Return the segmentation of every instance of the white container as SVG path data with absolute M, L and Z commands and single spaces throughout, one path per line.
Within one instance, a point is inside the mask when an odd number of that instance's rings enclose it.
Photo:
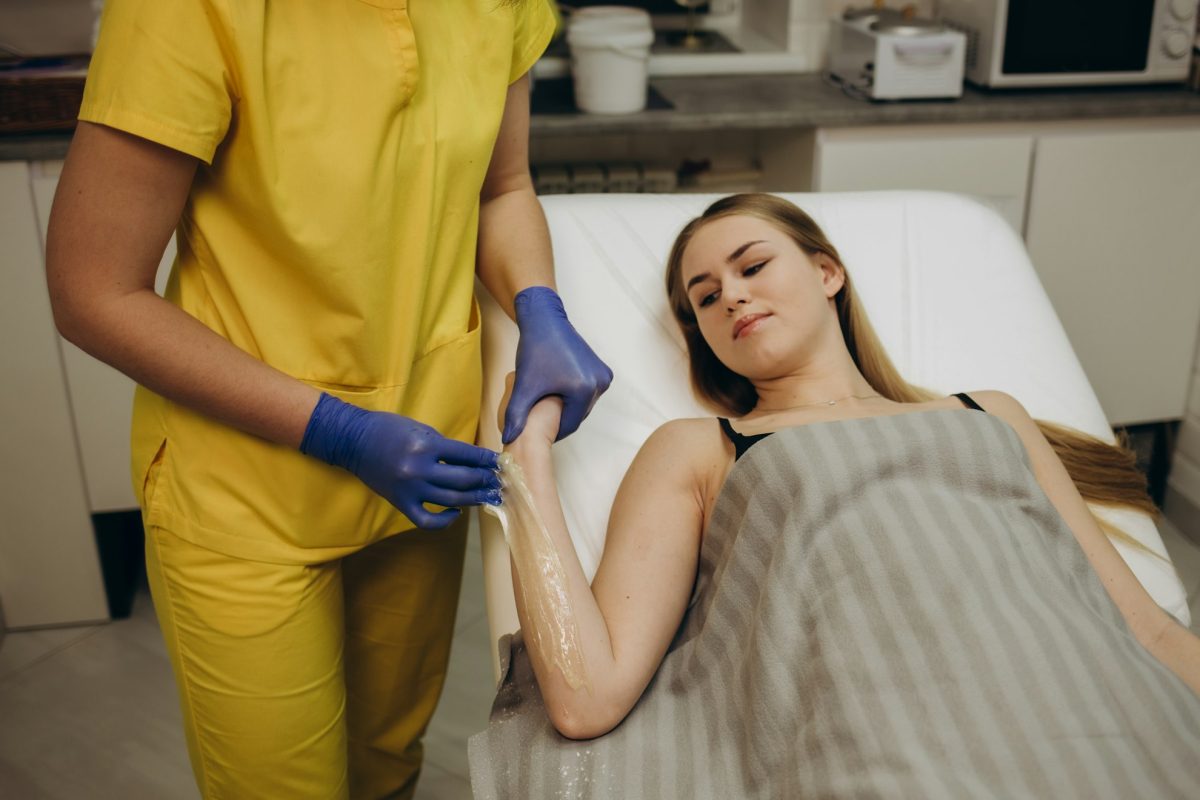
M 575 11 L 567 25 L 567 41 L 570 47 L 576 106 L 584 112 L 600 114 L 621 114 L 639 111 L 645 108 L 647 95 L 649 50 L 654 37 L 649 14 L 642 9 L 618 6 L 596 6 Z

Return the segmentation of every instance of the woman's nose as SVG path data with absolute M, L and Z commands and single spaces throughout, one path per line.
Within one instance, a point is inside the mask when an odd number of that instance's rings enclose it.
M 740 295 L 727 295 L 727 299 L 728 303 L 727 308 L 728 313 L 732 314 L 738 306 L 749 302 L 747 297 Z

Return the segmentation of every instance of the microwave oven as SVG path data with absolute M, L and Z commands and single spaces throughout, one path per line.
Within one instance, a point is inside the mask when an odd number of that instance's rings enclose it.
M 937 12 L 944 23 L 967 34 L 965 77 L 973 83 L 994 88 L 1093 85 L 1184 81 L 1187 77 L 1196 22 L 1197 0 L 941 0 Z

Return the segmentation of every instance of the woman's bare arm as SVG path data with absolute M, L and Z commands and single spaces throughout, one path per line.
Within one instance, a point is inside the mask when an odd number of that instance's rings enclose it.
M 1002 392 L 986 391 L 971 394 L 981 405 L 1010 424 L 1019 435 L 1029 456 L 1036 477 L 1043 490 L 1068 525 L 1106 590 L 1140 643 L 1200 695 L 1200 640 L 1156 604 L 1096 522 L 1065 468 L 1031 417 L 1017 400 Z
M 535 405 L 524 433 L 508 449 L 523 469 L 536 504 L 565 568 L 570 601 L 579 630 L 583 659 L 591 689 L 573 689 L 554 665 L 552 654 L 540 652 L 530 631 L 531 621 L 521 600 L 521 576 L 513 572 L 518 614 L 546 708 L 556 729 L 570 738 L 591 738 L 608 732 L 626 716 L 656 671 L 684 615 L 695 578 L 704 513 L 703 478 L 709 446 L 699 431 L 707 420 L 677 420 L 660 427 L 641 448 L 619 488 L 611 514 L 603 557 L 593 583 L 589 586 L 568 533 L 552 471 L 550 447 L 557 431 L 560 401 L 552 396 Z
M 298 447 L 320 392 L 252 357 L 153 292 L 158 263 L 184 206 L 198 163 L 196 158 L 105 126 L 80 121 L 68 154 L 51 212 L 47 245 L 47 278 L 56 325 L 65 338 L 158 393 L 240 429 L 278 443 Z

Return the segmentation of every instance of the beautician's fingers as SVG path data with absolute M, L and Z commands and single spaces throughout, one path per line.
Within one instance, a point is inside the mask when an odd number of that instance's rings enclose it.
M 432 485 L 443 488 L 464 491 L 500 489 L 502 485 L 500 478 L 496 471 L 484 468 L 458 466 L 439 463 L 430 468 L 427 478 L 428 482 Z
M 498 454 L 493 451 L 450 439 L 428 425 L 411 418 L 389 412 L 369 411 L 322 392 L 311 417 L 299 450 L 329 464 L 349 470 L 367 486 L 409 517 L 419 527 L 431 529 L 443 528 L 457 518 L 459 511 L 433 513 L 422 507 L 430 477 L 435 470 L 466 469 L 469 480 L 476 470 L 487 471 L 498 468 Z M 457 499 L 444 505 L 458 506 Z
M 568 397 L 564 399 L 556 441 L 561 440 L 575 432 L 590 412 L 599 395 L 584 399 Z
M 498 453 L 489 449 L 475 446 L 449 438 L 442 438 L 438 443 L 434 455 L 437 460 L 448 464 L 482 468 L 493 470 L 498 468 Z
M 539 393 L 539 389 L 530 381 L 522 381 L 518 374 L 513 390 L 510 395 L 505 414 L 502 440 L 505 445 L 509 444 L 517 438 L 524 432 L 529 412 L 534 404 L 544 395 Z
M 438 530 L 446 528 L 456 520 L 462 513 L 460 508 L 448 508 L 444 511 L 436 512 L 429 511 L 419 502 L 406 503 L 400 509 L 410 520 L 420 528 L 426 530 Z
M 540 397 L 533 401 L 521 424 L 521 432 L 517 435 L 522 436 L 531 434 L 545 439 L 548 444 L 557 441 L 563 403 L 563 397 L 553 394 Z
M 502 439 L 506 445 L 522 434 L 530 410 L 539 399 L 549 396 L 560 396 L 570 400 L 585 401 L 584 414 L 612 382 L 613 373 L 569 322 L 561 299 L 553 289 L 547 286 L 530 286 L 518 293 L 513 302 L 519 336 L 515 363 L 517 375 L 511 401 L 507 409 Z M 578 427 L 578 422 L 569 429 Z
M 481 505 L 487 504 L 498 505 L 501 501 L 501 493 L 499 489 L 490 490 L 457 491 L 434 486 L 427 486 L 421 493 L 423 502 L 449 507 L 457 507 Z
M 505 380 L 505 389 L 497 408 L 497 430 L 504 430 L 507 408 L 510 402 L 515 382 L 516 374 L 515 370 L 507 373 Z

